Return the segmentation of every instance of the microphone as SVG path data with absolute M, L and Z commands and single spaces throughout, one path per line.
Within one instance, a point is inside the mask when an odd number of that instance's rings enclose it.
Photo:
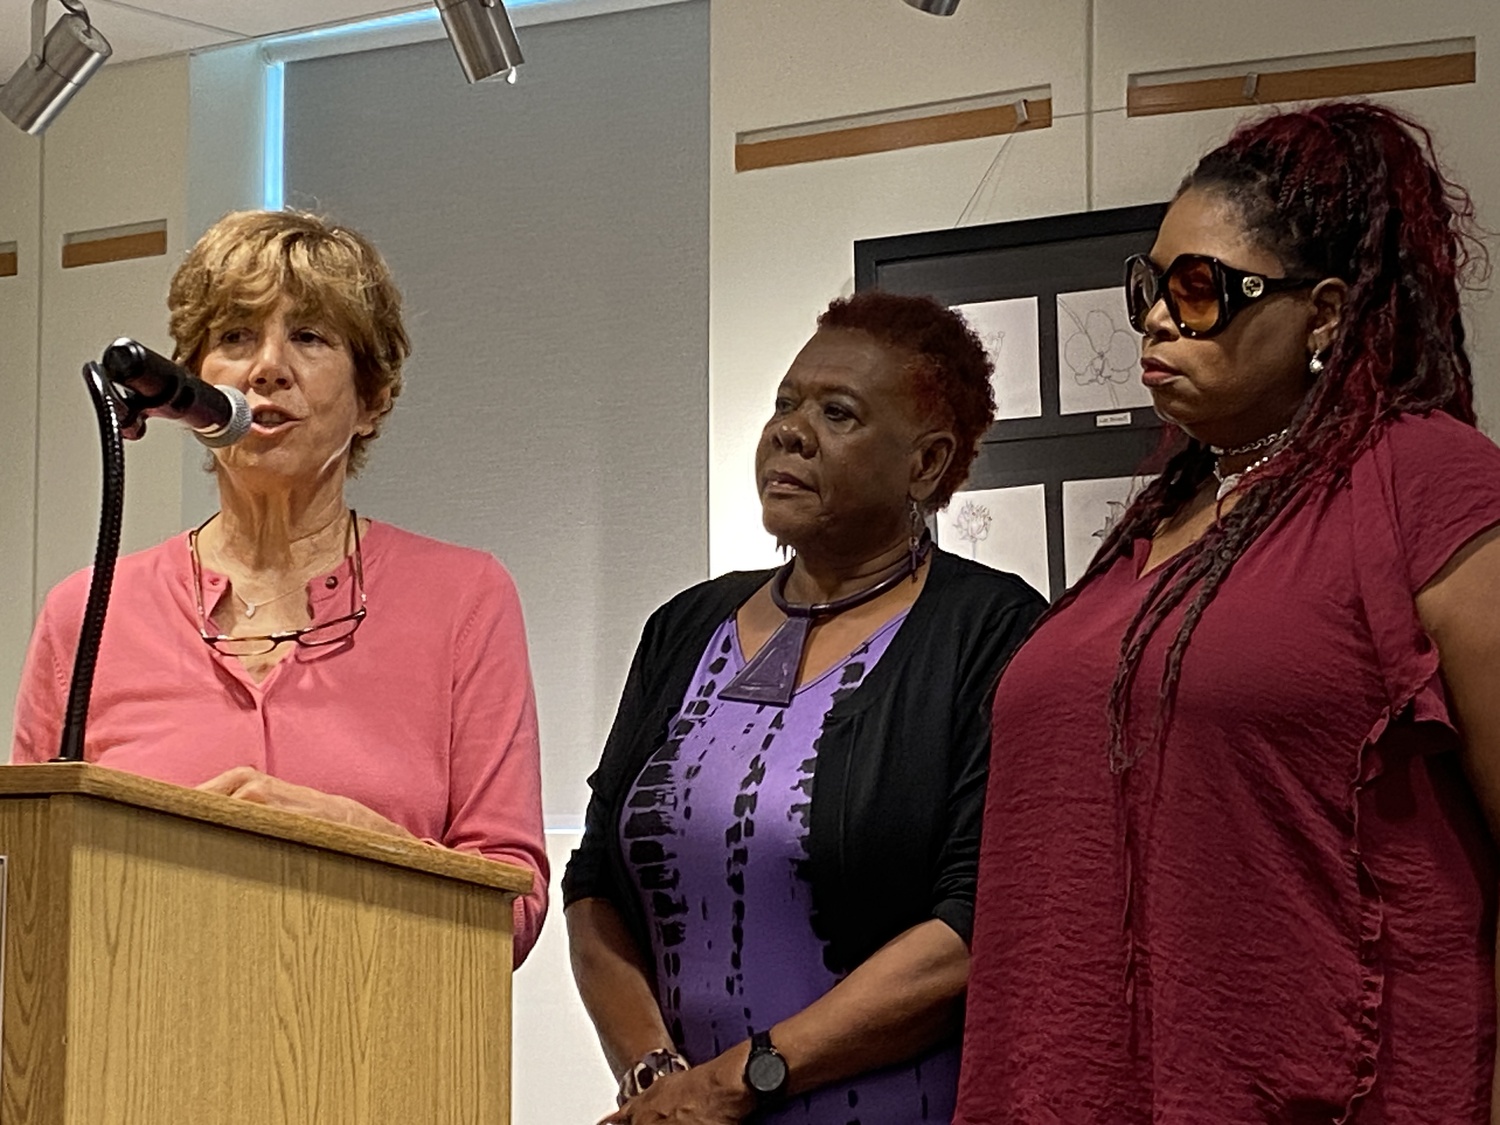
M 130 338 L 121 337 L 104 351 L 101 363 L 108 379 L 132 391 L 131 406 L 142 415 L 161 417 L 185 423 L 205 446 L 221 447 L 233 444 L 247 435 L 252 425 L 252 412 L 245 397 L 237 388 L 207 384 L 173 362 Z

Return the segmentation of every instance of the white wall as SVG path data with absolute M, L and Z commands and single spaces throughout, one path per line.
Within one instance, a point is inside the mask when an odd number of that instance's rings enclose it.
M 20 241 L 21 273 L 0 283 L 0 381 L 7 409 L 0 416 L 0 590 L 0 708 L 8 717 L 34 609 L 52 583 L 92 561 L 100 497 L 100 464 L 96 423 L 80 371 L 116 336 L 131 334 L 155 349 L 167 346 L 164 297 L 170 271 L 184 248 L 185 166 L 187 151 L 187 58 L 106 67 L 42 138 L 30 138 L 6 126 L 0 137 L 0 241 Z M 134 550 L 158 541 L 179 528 L 182 442 L 174 435 L 130 445 L 127 450 L 127 501 L 121 550 Z M 61 249 L 64 233 L 165 219 L 169 246 L 165 256 L 62 270 Z
M 179 57 L 107 68 L 46 133 L 43 152 L 40 408 L 38 417 L 36 579 L 40 593 L 92 559 L 97 531 L 100 473 L 96 422 L 79 371 L 116 337 L 129 334 L 153 349 L 170 352 L 164 296 L 172 272 L 185 249 L 188 60 Z M 178 433 L 128 444 L 126 502 L 122 552 L 154 544 L 179 530 L 182 445 Z M 64 233 L 165 219 L 169 246 L 163 256 L 63 270 L 59 261 Z
M 752 477 L 754 444 L 779 378 L 828 299 L 851 291 L 853 240 L 954 226 L 998 151 L 1004 151 L 968 222 L 979 223 L 1165 200 L 1199 155 L 1223 138 L 1240 113 L 1227 110 L 1127 120 L 1124 109 L 1127 74 L 1469 36 L 1478 38 L 1479 83 L 1391 97 L 1433 125 L 1454 175 L 1473 190 L 1482 221 L 1500 225 L 1500 152 L 1492 120 L 1500 83 L 1488 61 L 1500 38 L 1500 5 L 1491 0 L 1436 0 L 1416 6 L 1391 0 L 1320 0 L 1314 17 L 1304 0 L 1212 5 L 1211 19 L 1184 21 L 1182 4 L 1165 0 L 964 0 L 953 17 L 935 18 L 894 0 L 714 0 L 711 61 L 710 568 L 714 572 L 774 562 L 771 539 L 762 531 Z M 781 168 L 734 172 L 735 133 L 1050 83 L 1056 124 L 1042 131 Z M 1470 303 L 1481 413 L 1500 424 L 1500 305 L 1484 297 Z
M 0 520 L 0 699 L 1 729 L 8 730 L 9 703 L 15 690 L 33 615 L 37 367 L 39 331 L 41 144 L 9 127 L 0 133 L 0 242 L 17 242 L 19 271 L 15 277 L 0 278 L 0 401 L 6 405 L 0 412 Z M 1 754 L 8 752 L 8 738 Z

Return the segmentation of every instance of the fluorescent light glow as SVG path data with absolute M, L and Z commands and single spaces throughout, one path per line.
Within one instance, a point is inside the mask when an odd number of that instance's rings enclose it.
M 265 106 L 263 162 L 264 172 L 262 205 L 266 210 L 281 210 L 284 204 L 285 68 L 283 62 L 273 61 L 266 64 L 265 77 Z

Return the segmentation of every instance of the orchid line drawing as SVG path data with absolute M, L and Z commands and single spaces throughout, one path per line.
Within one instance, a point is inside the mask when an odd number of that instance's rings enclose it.
M 1097 307 L 1089 309 L 1083 317 L 1060 296 L 1056 304 L 1072 322 L 1071 326 L 1059 323 L 1060 330 L 1067 332 L 1062 351 L 1063 359 L 1079 386 L 1099 385 L 1106 389 L 1114 406 L 1119 406 L 1120 400 L 1115 388 L 1128 382 L 1137 370 L 1139 362 L 1139 338 L 1124 327 L 1125 313 L 1122 302 L 1118 321 L 1107 311 Z

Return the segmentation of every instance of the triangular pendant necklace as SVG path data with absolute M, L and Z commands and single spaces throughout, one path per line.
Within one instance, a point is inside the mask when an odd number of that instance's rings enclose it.
M 831 602 L 805 605 L 793 605 L 787 602 L 784 591 L 795 561 L 786 563 L 774 576 L 770 589 L 771 601 L 787 617 L 751 660 L 719 693 L 721 700 L 787 706 L 795 695 L 797 678 L 811 626 L 819 619 L 832 616 L 865 603 L 893 588 L 916 571 L 931 550 L 931 536 L 924 532 L 921 542 L 896 572 L 862 591 Z

